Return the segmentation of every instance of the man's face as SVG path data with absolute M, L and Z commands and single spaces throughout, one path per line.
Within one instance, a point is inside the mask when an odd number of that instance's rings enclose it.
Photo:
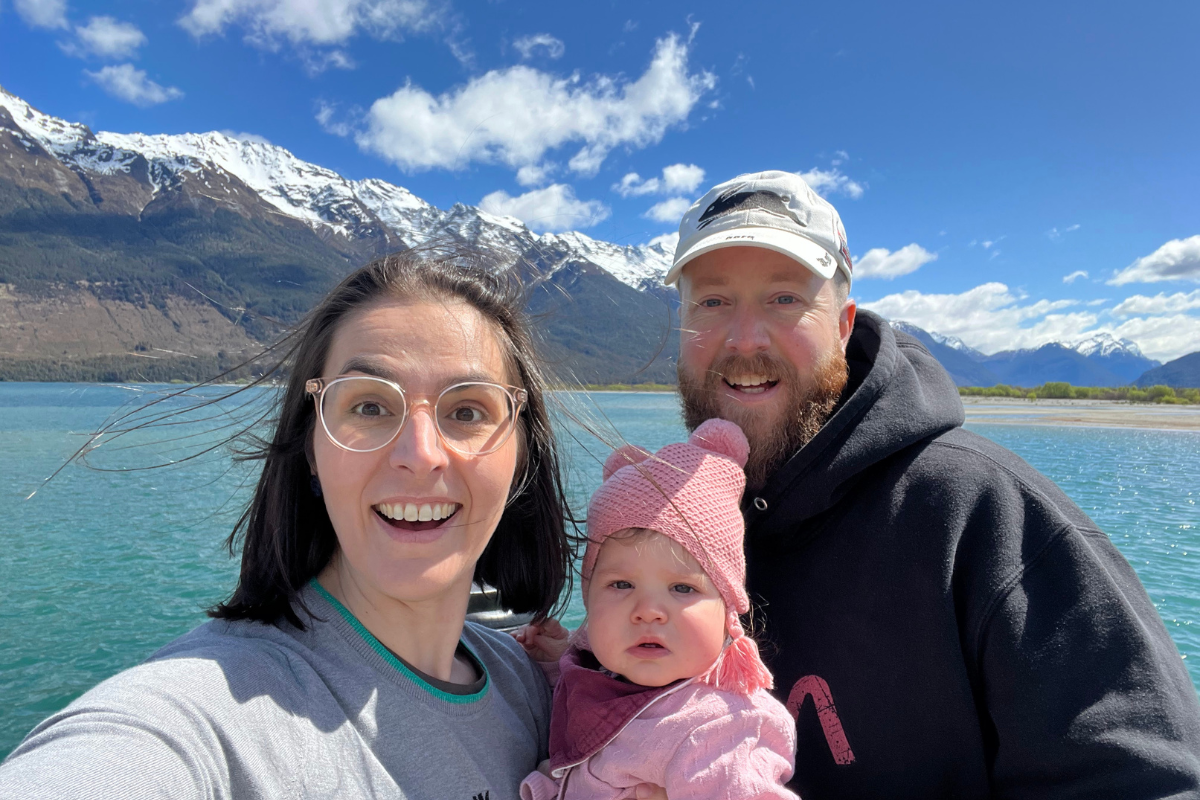
M 752 447 L 747 469 L 749 488 L 759 488 L 779 464 L 812 438 L 828 416 L 846 383 L 845 349 L 852 329 L 856 309 L 853 302 L 839 303 L 836 286 L 785 255 L 764 248 L 732 247 L 709 252 L 688 263 L 680 278 L 682 336 L 678 368 L 685 420 L 691 429 L 711 416 L 733 421 L 743 428 Z

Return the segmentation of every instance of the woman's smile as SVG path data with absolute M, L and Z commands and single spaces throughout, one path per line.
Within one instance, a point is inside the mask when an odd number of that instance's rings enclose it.
M 407 603 L 440 599 L 455 605 L 465 603 L 475 565 L 502 515 L 515 471 L 520 440 L 513 436 L 494 452 L 479 456 L 465 455 L 448 446 L 439 427 L 437 403 L 428 403 L 447 387 L 474 380 L 507 385 L 513 381 L 494 330 L 475 309 L 465 303 L 386 300 L 359 309 L 344 320 L 333 339 L 324 369 L 325 377 L 363 374 L 392 381 L 418 399 L 392 441 L 375 451 L 355 452 L 337 447 L 321 427 L 314 434 L 315 467 L 324 491 L 325 505 L 338 536 L 340 576 L 373 604 L 386 598 Z

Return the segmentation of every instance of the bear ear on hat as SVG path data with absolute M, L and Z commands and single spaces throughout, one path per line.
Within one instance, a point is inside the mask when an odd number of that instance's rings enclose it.
M 640 463 L 651 456 L 648 452 L 632 444 L 627 444 L 615 450 L 606 460 L 603 467 L 602 480 L 606 481 L 618 470 L 628 465 Z
M 741 467 L 745 467 L 749 453 L 749 445 L 745 435 L 739 426 L 732 422 L 714 418 L 706 421 L 696 428 L 689 438 L 688 444 L 731 458 Z

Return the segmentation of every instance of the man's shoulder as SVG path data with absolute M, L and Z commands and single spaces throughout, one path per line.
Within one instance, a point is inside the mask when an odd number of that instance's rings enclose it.
M 984 437 L 961 428 L 954 428 L 920 443 L 892 458 L 885 472 L 887 479 L 914 496 L 958 505 L 962 503 L 1011 502 L 1038 505 L 1054 511 L 1062 520 L 1085 530 L 1097 530 L 1095 525 L 1062 490 L 1056 483 L 1014 452 Z

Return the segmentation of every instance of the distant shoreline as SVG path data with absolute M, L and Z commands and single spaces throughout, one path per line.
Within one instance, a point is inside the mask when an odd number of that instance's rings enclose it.
M 990 397 L 961 397 L 968 422 L 1017 425 L 1120 428 L 1200 431 L 1200 407 L 1194 406 L 1146 404 L 1123 401 L 1061 399 L 1028 400 L 1016 398 Z

